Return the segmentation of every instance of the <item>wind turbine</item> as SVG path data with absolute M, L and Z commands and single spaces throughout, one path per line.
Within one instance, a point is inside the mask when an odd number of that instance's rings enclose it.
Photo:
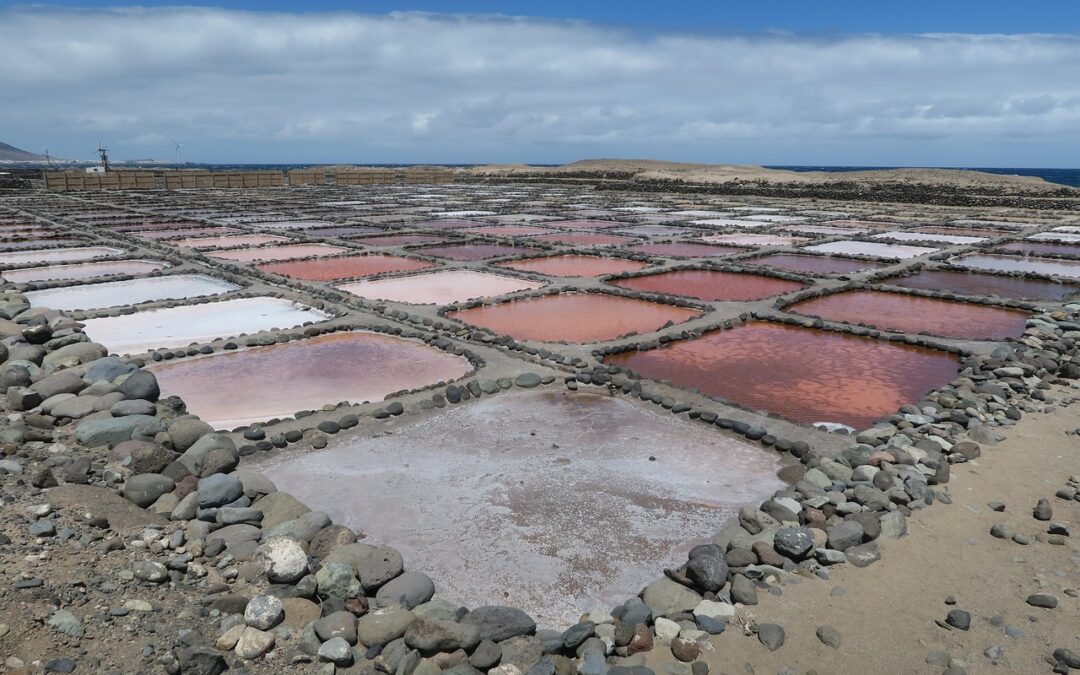
M 44 148 L 44 155 L 46 159 L 47 164 L 51 166 L 51 157 L 48 148 Z
M 174 145 L 175 149 L 176 163 L 179 164 L 181 163 L 181 148 L 185 146 L 177 142 L 173 139 L 169 138 Z

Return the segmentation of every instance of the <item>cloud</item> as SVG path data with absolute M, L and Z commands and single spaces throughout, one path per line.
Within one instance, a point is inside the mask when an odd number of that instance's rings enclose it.
M 387 15 L 258 13 L 181 7 L 154 9 L 82 10 L 23 8 L 0 10 L 0 126 L 8 142 L 65 144 L 73 154 L 98 141 L 137 144 L 142 155 L 159 139 L 161 158 L 172 155 L 171 137 L 185 144 L 185 156 L 206 161 L 557 161 L 600 155 L 727 161 L 963 164 L 1067 161 L 1080 147 L 1080 38 L 1068 35 L 714 35 L 663 33 L 648 35 L 585 23 L 489 16 L 398 13 Z

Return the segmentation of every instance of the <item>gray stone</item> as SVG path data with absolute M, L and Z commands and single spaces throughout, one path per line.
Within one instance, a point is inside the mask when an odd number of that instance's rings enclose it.
M 807 527 L 781 527 L 775 534 L 773 546 L 776 551 L 782 555 L 796 561 L 801 561 L 812 554 L 815 546 L 813 532 Z
M 372 593 L 389 581 L 399 576 L 403 570 L 403 562 L 401 554 L 395 549 L 388 546 L 378 546 L 366 556 L 356 562 L 355 568 L 366 593 Z
M 382 606 L 393 604 L 403 604 L 406 608 L 411 609 L 430 600 L 434 596 L 435 586 L 431 579 L 426 575 L 419 572 L 410 571 L 405 572 L 381 586 L 376 594 L 376 601 Z
M 119 357 L 115 356 L 108 356 L 95 361 L 86 368 L 82 379 L 87 384 L 92 384 L 99 381 L 112 382 L 121 376 L 136 371 L 136 366 L 127 363 Z
M 117 402 L 110 407 L 110 414 L 114 417 L 122 417 L 134 415 L 141 415 L 152 416 L 156 414 L 156 408 L 153 402 L 141 399 L 136 399 L 132 400 L 126 400 Z
M 171 492 L 175 486 L 174 481 L 165 475 L 154 473 L 145 473 L 129 477 L 124 486 L 123 495 L 127 500 L 141 507 L 148 507 L 164 494 Z
M 385 644 L 403 636 L 409 626 L 415 619 L 415 615 L 409 610 L 399 607 L 385 607 L 366 614 L 359 619 L 357 629 L 358 639 L 364 646 L 368 647 Z
M 362 588 L 360 583 L 355 576 L 355 571 L 351 566 L 340 563 L 326 563 L 317 571 L 315 575 L 318 586 L 318 593 L 320 597 L 346 599 L 360 595 Z
M 119 391 L 128 399 L 143 399 L 152 402 L 157 401 L 160 395 L 160 390 L 156 377 L 152 372 L 145 370 L 140 370 L 128 376 L 120 385 Z
M 723 556 L 718 553 L 714 554 L 707 553 L 696 556 L 688 561 L 686 568 L 686 575 L 694 584 L 697 588 L 707 592 L 715 592 L 721 589 L 726 583 L 729 572 L 729 568 Z
M 502 651 L 498 644 L 490 640 L 483 640 L 478 645 L 469 658 L 469 664 L 475 668 L 486 671 L 498 664 L 502 657 Z
M 77 638 L 81 638 L 84 634 L 84 629 L 77 617 L 70 611 L 63 609 L 58 609 L 52 613 L 47 623 L 66 635 Z
M 849 549 L 862 543 L 864 534 L 864 529 L 861 524 L 853 520 L 846 520 L 827 529 L 828 546 L 832 549 L 842 551 Z
M 335 637 L 325 642 L 319 646 L 318 653 L 318 657 L 320 661 L 334 664 L 335 666 L 344 667 L 350 666 L 354 661 L 352 650 L 348 642 L 340 637 Z
M 154 583 L 161 583 L 169 579 L 168 570 L 165 565 L 154 561 L 143 560 L 135 563 L 133 567 L 133 571 L 135 578 Z
M 459 623 L 447 620 L 418 618 L 409 626 L 404 635 L 405 644 L 411 648 L 415 649 L 425 656 L 431 656 L 439 652 L 452 652 L 462 648 L 467 652 L 473 650 L 480 642 L 480 629 L 475 625 Z
M 81 443 L 89 447 L 106 446 L 113 446 L 124 441 L 130 440 L 136 431 L 148 427 L 153 427 L 157 421 L 155 417 L 142 415 L 134 415 L 126 417 L 98 419 L 87 419 L 77 424 L 76 431 L 76 439 Z
M 275 596 L 269 595 L 259 595 L 254 597 L 248 602 L 244 612 L 244 618 L 247 625 L 260 630 L 270 630 L 284 619 L 284 609 L 281 600 Z
M 511 607 L 491 605 L 479 607 L 466 614 L 461 623 L 474 626 L 479 629 L 479 636 L 481 640 L 485 639 L 500 642 L 515 636 L 534 634 L 536 627 L 535 621 L 521 610 Z
M 273 648 L 275 641 L 275 633 L 261 630 L 248 626 L 244 631 L 237 643 L 235 649 L 235 653 L 241 658 L 250 660 L 257 659 Z
M 892 511 L 882 515 L 879 520 L 881 531 L 881 535 L 893 539 L 899 539 L 907 534 L 907 518 L 899 511 Z
M 236 452 L 236 445 L 229 436 L 219 433 L 211 433 L 203 436 L 183 452 L 177 461 L 185 467 L 192 475 L 204 477 L 213 473 L 206 470 L 206 461 L 208 456 L 216 450 L 221 449 Z
M 693 610 L 702 600 L 701 595 L 690 589 L 670 579 L 664 577 L 649 584 L 642 593 L 642 601 L 652 610 L 653 616 L 665 616 Z
M 1043 521 L 1048 521 L 1052 519 L 1053 515 L 1053 511 L 1049 500 L 1045 498 L 1040 498 L 1033 510 L 1033 517 L 1038 520 Z
M 871 541 L 861 545 L 851 548 L 844 552 L 849 563 L 857 567 L 865 567 L 880 559 L 880 551 L 876 542 Z
M 85 386 L 82 377 L 73 371 L 61 371 L 45 377 L 30 385 L 30 389 L 38 393 L 43 401 L 55 395 L 65 393 L 78 394 Z
M 253 505 L 265 514 L 261 525 L 269 531 L 286 522 L 294 519 L 311 511 L 308 507 L 286 492 L 274 492 L 258 499 Z
M 758 637 L 760 642 L 770 651 L 774 651 L 784 644 L 785 638 L 785 631 L 783 627 L 777 624 L 764 623 L 758 625 Z
M 822 625 L 817 628 L 816 633 L 818 640 L 824 644 L 833 648 L 839 648 L 841 641 L 840 633 L 833 627 L 828 625 Z
M 1058 603 L 1058 599 L 1053 595 L 1041 593 L 1029 595 L 1026 601 L 1029 605 L 1036 607 L 1048 609 L 1053 609 L 1057 607 Z
M 52 407 L 51 413 L 54 417 L 61 418 L 67 418 L 75 420 L 84 418 L 97 411 L 97 406 L 101 398 L 94 396 L 83 395 L 71 398 L 60 402 Z
M 89 363 L 107 355 L 107 349 L 102 345 L 91 342 L 82 342 L 64 346 L 49 353 L 42 359 L 42 367 L 50 369 L 54 368 L 65 362 L 69 362 L 77 365 Z
M 513 665 L 525 672 L 543 656 L 543 651 L 541 643 L 534 635 L 515 635 L 499 643 L 503 653 L 500 666 Z
M 743 575 L 735 575 L 732 579 L 730 592 L 733 602 L 740 603 L 744 605 L 756 605 L 758 601 L 756 588 L 752 581 Z
M 314 629 L 317 636 L 324 642 L 336 638 L 344 639 L 349 644 L 354 646 L 357 642 L 357 619 L 352 613 L 342 610 L 333 613 L 314 622 Z
M 220 506 L 234 502 L 243 495 L 243 484 L 236 476 L 218 473 L 200 479 L 197 487 L 199 506 L 205 508 Z
M 275 583 L 294 583 L 307 574 L 309 567 L 307 554 L 300 543 L 293 539 L 286 537 L 275 537 L 267 540 L 260 548 L 259 552 L 268 580 Z
M 197 440 L 214 431 L 210 425 L 196 418 L 179 418 L 169 425 L 167 430 L 172 441 L 174 449 L 180 452 L 184 452 L 194 445 Z

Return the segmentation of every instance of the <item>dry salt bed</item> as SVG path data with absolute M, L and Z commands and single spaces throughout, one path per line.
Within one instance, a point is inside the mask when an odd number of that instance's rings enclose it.
M 1034 241 L 1055 241 L 1069 243 L 1080 243 L 1080 233 L 1047 231 L 1029 236 L 1026 239 Z
M 469 270 L 446 270 L 403 277 L 339 284 L 338 288 L 363 298 L 412 304 L 427 304 L 442 305 L 497 296 L 525 290 L 533 290 L 543 287 L 543 283 L 488 273 Z
M 959 359 L 952 354 L 922 347 L 896 344 L 877 339 L 773 323 L 753 322 L 728 330 L 717 330 L 689 340 L 673 342 L 656 349 L 624 352 L 605 358 L 605 362 L 629 369 L 646 377 L 668 381 L 677 386 L 696 389 L 753 410 L 767 410 L 799 423 L 839 423 L 859 430 L 868 427 L 879 417 L 894 413 L 900 406 L 917 401 L 921 396 L 955 378 L 959 371 Z
M 461 262 L 472 262 L 492 258 L 512 256 L 540 252 L 540 249 L 526 247 L 497 244 L 460 244 L 438 247 L 430 247 L 414 250 L 423 255 L 449 259 Z
M 658 570 L 684 561 L 689 548 L 729 522 L 743 505 L 761 500 L 780 487 L 778 459 L 759 448 L 711 429 L 686 423 L 617 398 L 583 393 L 520 392 L 477 401 L 378 436 L 354 434 L 326 450 L 299 455 L 262 468 L 271 480 L 313 508 L 324 510 L 336 521 L 366 532 L 366 542 L 385 542 L 401 550 L 410 567 L 432 577 L 443 599 L 472 606 L 491 604 L 521 607 L 545 626 L 571 626 L 583 612 L 611 607 L 655 578 Z
M 746 233 L 718 235 L 710 235 L 702 237 L 702 241 L 721 244 L 729 244 L 735 246 L 789 246 L 808 242 L 808 238 L 782 235 Z
M 788 305 L 786 311 L 833 321 L 862 324 L 885 330 L 917 334 L 924 333 L 946 337 L 974 340 L 999 340 L 1020 337 L 1030 314 L 1026 311 L 938 299 L 914 295 L 876 291 L 852 290 L 828 295 Z
M 126 252 L 122 249 L 106 246 L 85 247 L 46 249 L 0 253 L 0 265 L 28 264 L 42 262 L 73 262 L 120 255 Z
M 990 254 L 971 254 L 948 259 L 950 263 L 964 268 L 1006 272 L 1019 272 L 1050 276 L 1080 279 L 1080 261 L 1059 260 L 1046 258 L 1024 257 Z
M 691 224 L 706 226 L 721 227 L 729 227 L 752 228 L 762 227 L 766 225 L 760 222 L 741 219 L 723 218 L 708 218 L 702 219 L 690 220 Z
M 435 267 L 432 263 L 391 255 L 376 254 L 333 257 L 281 262 L 258 265 L 258 270 L 309 281 L 329 281 L 369 276 L 384 273 L 414 271 Z
M 707 270 L 679 270 L 615 280 L 608 283 L 624 288 L 645 292 L 688 297 L 706 301 L 753 301 L 788 293 L 805 288 L 802 283 L 756 274 Z
M 894 240 L 901 241 L 920 241 L 941 242 L 951 244 L 972 244 L 988 240 L 986 236 L 970 236 L 955 234 L 940 234 L 920 232 L 904 231 L 889 231 L 871 235 L 873 238 Z
M 731 212 L 699 209 L 690 209 L 686 210 L 674 211 L 670 214 L 673 215 L 688 218 L 703 218 L 707 219 L 712 218 L 723 218 L 731 216 Z
M 802 248 L 805 251 L 836 254 L 861 255 L 873 257 L 907 259 L 936 252 L 940 249 L 926 247 L 868 242 L 851 240 L 845 240 L 806 246 Z
M 23 284 L 28 282 L 89 279 L 93 279 L 97 276 L 108 276 L 112 274 L 146 274 L 169 267 L 167 263 L 160 260 L 107 260 L 100 262 L 80 262 L 74 265 L 52 265 L 41 267 L 30 267 L 2 272 L 4 279 L 16 284 Z
M 806 221 L 806 217 L 801 216 L 770 214 L 759 214 L 744 217 L 746 220 L 757 221 L 768 223 L 796 223 Z
M 187 238 L 172 240 L 170 244 L 199 251 L 230 248 L 235 247 L 258 246 L 275 243 L 280 243 L 290 241 L 287 237 L 272 235 L 242 234 L 230 236 Z
M 787 254 L 774 254 L 760 257 L 742 259 L 737 262 L 743 265 L 767 266 L 792 272 L 814 274 L 849 274 L 882 267 L 883 263 L 855 259 L 821 255 Z
M 84 332 L 94 341 L 102 344 L 112 352 L 119 354 L 134 354 L 157 348 L 174 348 L 196 343 L 277 328 L 282 329 L 291 328 L 307 322 L 319 322 L 331 318 L 327 314 L 284 299 L 266 297 L 257 297 L 149 310 L 120 316 L 89 319 L 84 321 Z
M 317 409 L 326 403 L 379 401 L 391 393 L 454 380 L 468 373 L 473 368 L 467 359 L 447 353 L 418 341 L 363 331 L 328 334 L 293 342 L 181 360 L 152 367 L 164 395 L 178 395 L 185 401 L 188 410 L 218 429 L 228 429 L 292 415 L 300 410 Z M 212 381 L 219 386 L 205 386 Z
M 431 212 L 430 215 L 440 218 L 447 219 L 471 218 L 496 215 L 496 212 L 485 210 L 460 210 L 456 211 L 451 211 Z
M 736 212 L 751 213 L 774 213 L 780 211 L 780 209 L 776 207 L 754 206 L 736 206 L 729 209 Z
M 617 258 L 569 254 L 494 263 L 494 266 L 510 268 L 520 271 L 558 277 L 592 277 L 636 271 L 648 266 L 643 262 Z
M 270 246 L 214 252 L 206 253 L 209 257 L 240 262 L 270 261 L 285 260 L 315 256 L 327 256 L 349 252 L 353 249 L 325 244 L 289 244 L 291 245 Z
M 199 274 L 178 274 L 174 275 L 80 285 L 25 292 L 32 307 L 45 307 L 64 311 L 98 309 L 161 300 L 194 298 L 225 293 L 238 290 L 242 287 L 219 279 Z
M 562 293 L 452 311 L 447 317 L 521 340 L 552 342 L 588 343 L 609 340 L 632 333 L 647 333 L 657 330 L 669 321 L 676 324 L 700 316 L 702 311 L 602 293 Z
M 779 228 L 781 229 L 793 232 L 812 234 L 835 235 L 849 235 L 868 232 L 869 228 L 863 228 L 843 227 L 823 225 L 786 225 Z
M 1080 291 L 1080 285 L 1068 284 L 1045 280 L 950 270 L 928 270 L 924 269 L 912 275 L 893 277 L 878 280 L 878 282 L 902 287 L 936 291 L 945 291 L 959 294 L 977 296 L 994 296 L 1021 300 L 1050 301 L 1060 302 L 1076 296 Z

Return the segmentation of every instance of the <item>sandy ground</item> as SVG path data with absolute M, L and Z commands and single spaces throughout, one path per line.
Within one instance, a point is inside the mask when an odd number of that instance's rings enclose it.
M 798 184 L 807 185 L 833 183 L 842 181 L 869 184 L 891 184 L 895 183 L 924 184 L 966 189 L 1003 189 L 1021 192 L 1039 192 L 1057 190 L 1064 186 L 1047 182 L 1041 178 L 1028 176 L 1008 176 L 964 170 L 932 169 L 900 169 L 846 172 L 841 174 L 833 172 L 801 172 L 773 169 L 750 165 L 700 164 L 668 162 L 653 160 L 629 160 L 596 159 L 580 161 L 557 167 L 531 167 L 524 165 L 490 165 L 462 170 L 466 175 L 487 176 L 510 176 L 524 174 L 548 174 L 553 176 L 594 172 L 598 174 L 606 172 L 633 173 L 635 180 L 681 180 L 694 183 L 722 183 L 740 181 L 753 181 L 777 184 Z
M 754 636 L 747 636 L 734 626 L 712 639 L 713 651 L 702 654 L 714 673 L 778 673 L 787 666 L 803 673 L 942 673 L 946 667 L 927 663 L 927 655 L 944 650 L 970 673 L 1049 673 L 1053 667 L 1044 661 L 1058 646 L 1080 651 L 1080 540 L 1076 536 L 1080 504 L 1052 497 L 1069 476 L 1080 473 L 1080 440 L 1069 432 L 1080 427 L 1080 402 L 1047 414 L 1027 414 L 999 446 L 986 448 L 980 460 L 953 467 L 953 479 L 948 485 L 954 504 L 938 504 L 909 519 L 909 535 L 899 540 L 881 540 L 882 559 L 866 569 L 843 567 L 831 569 L 830 580 L 795 579 L 782 588 L 783 600 L 759 591 L 760 605 L 746 609 L 758 623 L 780 623 L 786 630 L 786 644 L 771 654 Z M 1033 519 L 1031 509 L 1040 497 L 1051 498 L 1055 521 L 1069 522 L 1073 534 L 1064 547 L 1045 543 L 1046 523 Z M 972 616 L 971 631 L 948 630 L 937 625 L 952 608 L 968 610 Z M 999 521 L 1033 538 L 1029 547 L 989 536 L 990 527 Z M 1057 610 L 1039 609 L 1025 604 L 1029 594 L 1049 593 L 1060 599 Z M 833 626 L 841 636 L 840 648 L 827 647 L 814 634 L 820 625 Z M 649 654 L 649 664 L 660 674 L 671 652 L 663 646 Z M 995 665 L 984 653 L 987 647 L 1002 646 L 1003 654 Z M 1052 393 L 1064 401 L 1080 392 L 1059 387 Z M 1004 513 L 994 513 L 986 504 L 995 500 L 1007 504 Z M 1021 629 L 1022 637 L 1006 637 L 1005 627 Z M 952 607 L 945 603 L 950 595 L 958 601 Z

